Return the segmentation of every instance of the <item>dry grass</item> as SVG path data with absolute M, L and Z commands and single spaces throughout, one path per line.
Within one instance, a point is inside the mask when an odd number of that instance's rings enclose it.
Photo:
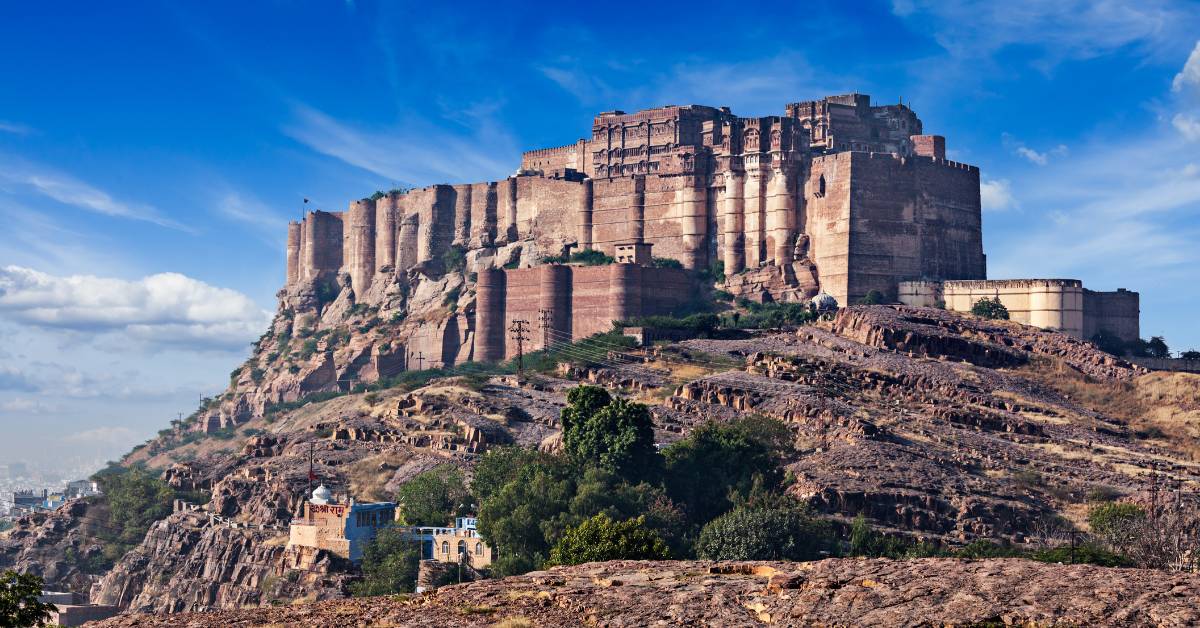
M 346 471 L 351 493 L 364 500 L 375 501 L 382 501 L 391 498 L 384 488 L 394 473 L 391 469 L 381 468 L 385 465 L 393 469 L 409 459 L 410 455 L 400 452 L 388 452 L 359 460 L 347 466 Z
M 497 623 L 493 624 L 493 628 L 534 628 L 535 624 L 530 620 L 524 617 L 516 616 L 503 619 Z

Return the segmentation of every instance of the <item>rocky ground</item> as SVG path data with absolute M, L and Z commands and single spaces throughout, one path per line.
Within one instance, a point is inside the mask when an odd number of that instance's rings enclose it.
M 674 442 L 704 420 L 724 420 L 751 412 L 780 418 L 792 428 L 796 450 L 789 462 L 795 496 L 842 523 L 861 513 L 883 531 L 955 546 L 981 537 L 1030 544 L 1056 543 L 1070 526 L 1085 530 L 1086 504 L 1097 494 L 1139 501 L 1163 494 L 1194 500 L 1200 480 L 1200 375 L 1148 373 L 1062 334 L 924 309 L 893 306 L 855 307 L 842 310 L 835 318 L 793 331 L 747 332 L 723 339 L 691 340 L 637 351 L 616 347 L 600 361 L 533 376 L 458 377 L 364 394 L 352 394 L 250 417 L 228 432 L 181 444 L 172 434 L 134 453 L 129 459 L 160 470 L 177 490 L 211 496 L 200 510 L 177 513 L 154 526 L 143 543 L 104 575 L 80 572 L 77 558 L 97 551 L 83 519 L 69 515 L 30 518 L 0 538 L 0 565 L 42 570 L 54 586 L 92 592 L 93 602 L 125 604 L 134 610 L 164 612 L 275 605 L 342 597 L 350 573 L 329 555 L 285 552 L 286 526 L 305 496 L 310 451 L 321 482 L 362 499 L 387 499 L 407 478 L 438 465 L 453 464 L 469 473 L 476 456 L 490 447 L 509 443 L 556 448 L 559 414 L 567 390 L 583 381 L 601 384 L 651 405 L 660 443 Z M 284 385 L 269 373 L 259 387 L 265 391 Z M 234 388 L 242 391 L 253 379 L 242 372 Z
M 426 595 L 352 599 L 288 607 L 228 611 L 167 617 L 141 615 L 121 616 L 97 624 L 104 627 L 299 626 L 509 626 L 723 626 L 1002 626 L 1193 626 L 1200 622 L 1200 576 L 1141 570 L 1043 564 L 1019 559 L 964 560 L 950 559 L 887 560 L 883 559 L 832 559 L 809 563 L 748 562 L 744 563 L 618 561 L 552 569 L 516 577 L 451 586 Z

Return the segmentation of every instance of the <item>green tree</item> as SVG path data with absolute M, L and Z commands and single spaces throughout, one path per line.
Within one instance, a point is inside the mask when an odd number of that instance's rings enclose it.
M 566 454 L 586 466 L 597 466 L 611 470 L 627 479 L 636 480 L 655 476 L 659 467 L 659 455 L 654 445 L 653 423 L 647 406 L 621 398 L 613 399 L 604 389 L 593 386 L 580 386 L 567 393 L 568 405 L 561 413 L 563 429 L 563 449 Z
M 930 554 L 930 548 L 913 544 L 898 538 L 887 536 L 878 532 L 869 524 L 864 516 L 860 513 L 852 522 L 848 552 L 849 556 L 882 557 L 895 559 Z
M 99 536 L 104 540 L 104 556 L 114 563 L 130 549 L 141 542 L 152 524 L 168 516 L 171 512 L 174 493 L 165 482 L 140 468 L 110 467 L 92 477 L 99 484 L 109 509 L 109 524 Z
M 782 422 L 757 416 L 750 416 L 727 423 L 708 422 L 693 430 L 689 436 L 664 449 L 667 491 L 673 501 L 684 506 L 692 522 L 701 525 L 730 509 L 737 494 L 748 494 L 757 481 L 768 491 L 774 491 L 783 481 L 781 466 L 783 453 L 791 447 L 791 434 Z
M 992 320 L 1009 320 L 1009 313 L 1007 308 L 1000 300 L 998 296 L 991 298 L 982 298 L 973 305 L 972 310 L 972 314 L 979 317 Z
M 43 592 L 43 581 L 40 577 L 30 574 L 19 574 L 14 571 L 9 570 L 0 575 L 0 626 L 16 628 L 20 627 L 45 626 L 49 622 L 51 612 L 58 611 L 54 604 L 42 603 L 38 599 Z
M 859 305 L 879 305 L 885 303 L 885 297 L 883 293 L 878 290 L 872 289 L 864 297 L 859 300 Z
M 375 538 L 364 547 L 362 566 L 363 579 L 351 585 L 351 592 L 356 596 L 375 596 L 414 591 L 420 557 L 420 543 L 406 537 L 402 531 L 396 528 L 381 528 L 377 533 Z
M 507 484 L 516 479 L 524 467 L 539 461 L 546 461 L 549 456 L 533 448 L 514 446 L 507 446 L 488 450 L 476 464 L 470 490 L 481 503 L 495 494 Z
M 397 492 L 395 500 L 401 504 L 405 522 L 411 525 L 428 526 L 445 526 L 454 516 L 465 514 L 473 510 L 474 500 L 465 485 L 465 480 L 460 470 L 452 465 L 443 465 L 417 475 L 402 485 Z
M 709 560 L 787 560 L 802 561 L 819 559 L 823 553 L 831 554 L 836 547 L 829 523 L 816 519 L 807 508 L 797 507 L 786 508 L 758 509 L 738 507 L 712 520 L 702 528 L 696 546 L 696 553 L 699 558 Z
M 1182 352 L 1179 357 L 1186 360 L 1200 360 L 1200 350 L 1188 350 Z
M 479 532 L 501 557 L 492 567 L 498 575 L 511 575 L 537 568 L 542 563 L 561 532 L 574 492 L 574 470 L 562 461 L 549 457 L 523 465 L 512 479 L 481 502 L 478 522 Z
M 1170 351 L 1162 336 L 1153 336 L 1146 344 L 1147 351 L 1150 357 L 1155 358 L 1170 358 Z
M 666 543 L 657 533 L 646 526 L 645 517 L 615 521 L 606 514 L 601 513 L 584 521 L 577 526 L 568 528 L 551 550 L 549 564 L 560 565 L 570 565 L 592 562 L 627 559 L 634 560 L 660 560 L 669 558 L 669 551 Z

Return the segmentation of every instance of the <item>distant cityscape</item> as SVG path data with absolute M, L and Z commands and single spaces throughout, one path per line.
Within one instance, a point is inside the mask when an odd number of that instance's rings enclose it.
M 11 519 L 38 510 L 53 510 L 69 499 L 98 494 L 98 487 L 89 478 L 106 464 L 104 460 L 76 458 L 55 463 L 0 462 L 0 518 Z

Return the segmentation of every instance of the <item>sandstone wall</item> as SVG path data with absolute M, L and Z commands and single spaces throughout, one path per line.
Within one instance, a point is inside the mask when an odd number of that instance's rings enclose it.
M 1063 279 L 1024 279 L 1019 280 L 949 281 L 943 284 L 944 299 L 947 309 L 952 311 L 969 312 L 980 299 L 998 297 L 1008 310 L 1011 320 L 1044 329 L 1060 330 L 1078 338 L 1083 337 L 1084 302 L 1082 284 L 1079 280 Z
M 511 331 L 514 321 L 525 321 L 528 332 L 524 348 L 526 352 L 544 348 L 547 340 L 552 344 L 575 340 L 611 330 L 613 321 L 643 316 L 667 314 L 676 311 L 695 296 L 695 283 L 684 270 L 646 267 L 630 264 L 612 264 L 605 266 L 586 267 L 565 265 L 549 265 L 513 270 L 492 270 L 480 273 L 479 297 L 476 308 L 474 353 L 479 360 L 496 360 L 512 358 L 517 354 L 517 343 Z M 545 332 L 541 324 L 543 312 L 547 313 L 550 332 Z

